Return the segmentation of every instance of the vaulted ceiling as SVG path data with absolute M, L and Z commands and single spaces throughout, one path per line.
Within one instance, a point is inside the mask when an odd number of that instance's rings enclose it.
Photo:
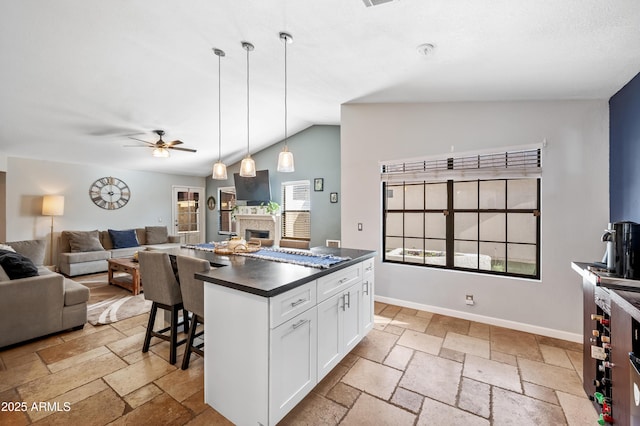
M 340 105 L 345 103 L 398 102 L 439 102 L 560 99 L 608 99 L 640 71 L 640 1 L 628 0 L 395 0 L 368 7 L 369 0 L 192 0 L 184 2 L 164 0 L 9 0 L 0 2 L 0 154 L 14 156 L 205 176 L 218 156 L 218 59 L 211 50 L 215 47 L 227 53 L 221 60 L 221 111 L 222 159 L 228 164 L 240 160 L 247 150 L 247 126 L 246 53 L 240 43 L 247 40 L 256 46 L 250 54 L 250 145 L 252 153 L 284 138 L 284 46 L 278 35 L 281 30 L 293 34 L 294 42 L 288 46 L 288 130 L 289 135 L 315 124 L 340 124 Z M 165 140 L 179 139 L 198 153 L 174 152 L 169 159 L 152 158 L 150 149 L 124 146 L 138 144 L 127 136 L 155 142 L 154 128 L 166 130 Z M 434 49 L 426 56 L 419 53 L 418 45 L 433 43 Z

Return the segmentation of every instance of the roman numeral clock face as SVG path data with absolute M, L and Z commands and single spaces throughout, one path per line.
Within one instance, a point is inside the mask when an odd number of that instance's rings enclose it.
M 111 177 L 104 177 L 96 180 L 90 187 L 89 194 L 93 202 L 99 207 L 109 210 L 119 209 L 128 203 L 131 194 L 128 185 L 124 182 L 117 178 Z

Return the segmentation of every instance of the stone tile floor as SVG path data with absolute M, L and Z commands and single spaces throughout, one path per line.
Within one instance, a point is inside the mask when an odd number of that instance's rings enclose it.
M 296 407 L 283 419 L 282 424 L 406 425 L 574 425 L 595 424 L 596 413 L 581 386 L 582 345 L 455 318 L 379 303 L 375 303 L 376 328 Z M 203 359 L 193 358 L 187 371 L 180 370 L 181 355 L 175 367 L 168 363 L 168 343 L 155 343 L 146 355 L 141 350 L 148 315 L 142 315 L 113 324 L 94 327 L 87 324 L 83 330 L 63 333 L 0 351 L 0 401 L 6 411 L 0 411 L 0 425 L 48 424 L 80 424 L 84 425 L 127 424 L 143 425 L 168 424 L 208 425 L 229 424 L 227 420 L 203 402 Z M 26 411 L 17 410 L 10 402 L 25 403 Z

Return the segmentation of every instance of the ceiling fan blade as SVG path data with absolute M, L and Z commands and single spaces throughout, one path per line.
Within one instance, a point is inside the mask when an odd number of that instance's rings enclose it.
M 148 148 L 151 146 L 145 145 L 121 145 L 124 147 L 137 147 Z
M 134 137 L 128 136 L 129 139 L 135 140 L 141 142 L 150 146 L 155 146 L 155 143 L 153 143 L 143 140 L 139 139 Z
M 184 148 L 177 147 L 171 146 L 167 146 L 167 148 L 177 150 L 183 151 L 190 152 L 194 153 L 198 151 L 194 149 Z
M 166 145 L 168 146 L 172 146 L 176 145 L 183 144 L 183 142 L 179 140 L 173 140 L 175 141 L 167 142 Z

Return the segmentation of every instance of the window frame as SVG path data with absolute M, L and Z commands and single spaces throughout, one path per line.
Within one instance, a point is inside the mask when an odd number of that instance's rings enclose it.
M 280 235 L 281 239 L 295 240 L 300 241 L 311 241 L 311 180 L 298 180 L 296 181 L 287 181 L 281 183 L 281 216 Z M 299 213 L 307 213 L 309 218 L 309 224 L 308 233 L 309 237 L 289 236 L 285 236 L 286 218 L 286 212 Z M 291 187 L 297 185 L 305 185 L 307 189 L 307 193 L 308 197 L 307 201 L 309 206 L 307 210 L 301 209 L 287 209 L 286 200 L 286 187 Z
M 536 206 L 530 209 L 508 208 L 508 187 L 509 181 L 521 180 L 521 178 L 505 178 L 473 179 L 449 179 L 445 181 L 434 181 L 382 182 L 382 262 L 423 267 L 456 270 L 482 274 L 540 280 L 540 261 L 541 217 L 540 213 L 541 205 L 541 178 L 536 176 L 523 179 L 536 179 Z M 402 247 L 406 249 L 407 232 L 405 228 L 406 220 L 406 213 L 421 213 L 423 217 L 423 224 L 428 213 L 441 213 L 445 215 L 445 247 L 446 257 L 444 266 L 427 263 L 416 263 L 406 261 L 404 252 L 402 261 L 387 259 L 387 238 L 402 238 Z M 480 260 L 480 247 L 481 243 L 490 243 L 505 244 L 505 265 L 508 265 L 508 244 L 514 244 L 531 246 L 535 245 L 535 274 L 527 274 L 481 269 Z M 507 228 L 509 214 L 524 214 L 534 214 L 536 222 L 536 234 L 535 243 L 509 242 Z M 423 209 L 406 209 L 406 199 L 403 195 L 402 209 L 387 209 L 389 186 L 405 188 L 409 185 L 423 185 Z M 504 208 L 480 208 L 480 188 L 481 182 L 493 182 L 496 181 L 505 181 L 505 203 Z M 482 213 L 497 213 L 505 215 L 505 232 L 504 241 L 480 239 L 481 217 Z M 477 186 L 478 203 L 475 208 L 462 208 L 456 209 L 454 205 L 454 183 L 475 182 Z M 455 214 L 476 213 L 477 238 L 472 240 L 455 238 Z M 475 268 L 455 266 L 455 241 L 464 241 L 476 244 L 477 264 Z M 447 209 L 426 209 L 427 200 L 426 193 L 427 185 L 446 183 L 447 187 Z M 402 213 L 402 235 L 387 235 L 388 213 Z M 423 254 L 426 249 L 426 240 L 442 240 L 442 238 L 431 238 L 427 236 L 424 224 L 421 238 Z

